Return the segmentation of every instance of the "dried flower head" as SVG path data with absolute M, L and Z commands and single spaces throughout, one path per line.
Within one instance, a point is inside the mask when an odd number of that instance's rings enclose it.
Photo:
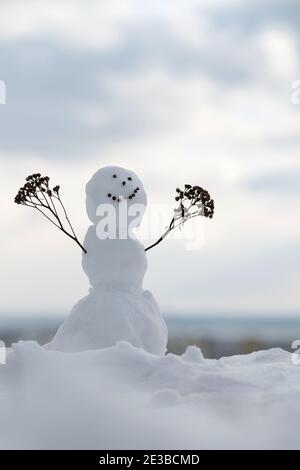
M 79 241 L 72 226 L 63 203 L 59 195 L 60 187 L 58 185 L 51 189 L 49 184 L 51 179 L 47 176 L 42 176 L 41 173 L 35 173 L 30 175 L 26 178 L 26 182 L 24 186 L 20 188 L 14 200 L 16 204 L 31 207 L 37 210 L 54 225 L 77 243 L 86 254 L 85 249 Z M 64 228 L 66 223 L 68 224 L 68 228 Z
M 164 240 L 169 233 L 177 227 L 181 227 L 189 220 L 195 217 L 201 216 L 212 219 L 214 215 L 215 206 L 214 201 L 206 190 L 199 186 L 193 186 L 189 184 L 185 184 L 184 189 L 176 188 L 176 192 L 175 201 L 180 203 L 174 210 L 174 215 L 168 227 L 163 235 L 153 244 L 144 250 L 146 251 L 154 247 Z

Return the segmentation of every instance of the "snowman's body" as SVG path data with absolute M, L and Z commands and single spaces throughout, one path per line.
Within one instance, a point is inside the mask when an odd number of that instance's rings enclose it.
M 109 347 L 114 345 L 119 341 L 127 341 L 134 345 L 155 354 L 165 354 L 167 342 L 167 329 L 156 302 L 151 293 L 143 289 L 143 280 L 147 267 L 147 262 L 144 248 L 137 239 L 128 236 L 128 220 L 133 227 L 139 224 L 146 206 L 146 195 L 141 182 L 133 172 L 117 167 L 106 167 L 96 173 L 87 186 L 87 213 L 94 224 L 89 227 L 84 243 L 87 253 L 83 255 L 83 268 L 89 279 L 91 287 L 89 294 L 78 302 L 47 347 L 51 349 L 72 352 Z M 99 238 L 97 227 L 97 208 L 104 204 L 108 204 L 115 209 L 117 220 L 116 226 L 118 234 L 117 238 Z M 140 216 L 137 222 L 129 215 L 134 203 L 140 205 Z M 125 217 L 119 217 L 119 211 L 123 211 L 126 207 L 126 228 L 124 223 Z M 123 238 L 118 237 L 121 229 Z

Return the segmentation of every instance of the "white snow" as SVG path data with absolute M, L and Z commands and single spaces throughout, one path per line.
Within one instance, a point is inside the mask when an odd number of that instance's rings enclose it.
M 147 267 L 147 260 L 143 245 L 135 238 L 129 236 L 129 229 L 139 225 L 146 208 L 147 197 L 142 182 L 134 172 L 118 167 L 108 166 L 97 171 L 86 187 L 86 204 L 88 216 L 93 223 L 89 228 L 84 243 L 88 254 L 83 254 L 82 265 L 92 287 L 88 295 L 77 303 L 47 348 L 68 352 L 76 352 L 113 346 L 118 341 L 126 341 L 151 353 L 164 354 L 167 346 L 167 328 L 153 295 L 143 289 L 143 280 Z M 99 238 L 97 227 L 100 221 L 106 221 L 109 210 L 113 211 L 108 223 L 117 229 L 116 238 Z M 139 209 L 139 216 L 135 218 L 133 208 Z
M 277 349 L 214 360 L 204 359 L 199 349 L 191 347 L 181 356 L 170 354 L 163 356 L 153 355 L 126 342 L 122 342 L 111 348 L 74 353 L 66 353 L 47 350 L 34 342 L 19 342 L 9 351 L 6 365 L 0 366 L 0 448 L 5 449 L 9 448 L 58 449 L 128 449 L 152 449 L 271 448 L 275 449 L 300 448 L 299 424 L 300 420 L 300 366 L 293 365 L 290 353 Z
M 34 342 L 18 342 L 8 351 L 7 364 L 0 366 L 0 448 L 5 449 L 125 449 L 294 448 L 300 448 L 300 436 L 298 430 L 300 419 L 300 366 L 294 365 L 288 352 L 277 349 L 215 360 L 205 360 L 198 348 L 191 347 L 181 356 L 166 353 L 167 329 L 158 307 L 151 293 L 143 289 L 143 280 L 147 265 L 144 248 L 134 237 L 101 240 L 97 235 L 98 204 L 109 203 L 119 211 L 126 205 L 126 218 L 116 222 L 117 229 L 124 228 L 124 220 L 138 226 L 146 206 L 146 195 L 142 183 L 134 173 L 118 167 L 108 167 L 98 171 L 87 185 L 87 212 L 93 224 L 88 230 L 85 241 L 88 254 L 83 256 L 83 268 L 89 279 L 91 286 L 89 294 L 77 303 L 51 342 L 45 348 Z M 142 207 L 140 219 L 135 220 L 129 211 L 137 201 Z

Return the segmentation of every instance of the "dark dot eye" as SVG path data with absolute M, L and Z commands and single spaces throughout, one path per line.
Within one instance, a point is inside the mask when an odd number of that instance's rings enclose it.
M 132 177 L 128 177 L 128 180 L 131 181 L 132 179 Z
M 110 192 L 108 195 L 109 199 L 111 196 Z
M 113 178 L 117 178 L 117 175 L 115 174 L 114 173 Z
M 112 199 L 115 201 L 116 199 L 116 197 L 114 195 Z

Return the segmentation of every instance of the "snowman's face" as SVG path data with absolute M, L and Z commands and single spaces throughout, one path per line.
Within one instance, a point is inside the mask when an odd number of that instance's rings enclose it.
M 128 210 L 133 204 L 137 204 L 141 206 L 142 213 L 145 211 L 147 200 L 146 194 L 142 183 L 135 173 L 120 167 L 111 166 L 100 169 L 92 178 L 86 186 L 86 203 L 88 216 L 93 223 L 97 223 L 97 217 L 96 215 L 98 207 L 102 204 L 112 204 L 118 212 L 122 205 L 126 204 Z

